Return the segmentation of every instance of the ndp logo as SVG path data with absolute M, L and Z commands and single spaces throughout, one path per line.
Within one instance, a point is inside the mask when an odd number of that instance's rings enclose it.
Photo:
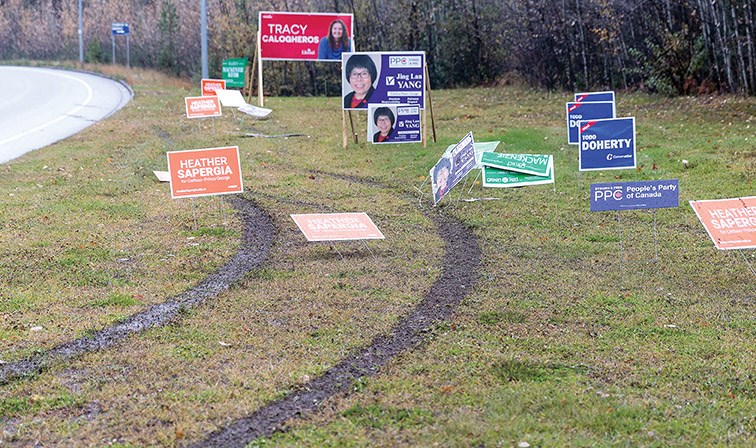
M 389 56 L 389 68 L 422 68 L 422 57 L 418 55 L 419 56 Z
M 614 200 L 619 201 L 623 198 L 622 189 L 611 190 L 607 189 L 597 189 L 594 193 L 594 201 L 604 200 L 605 201 L 613 198 Z

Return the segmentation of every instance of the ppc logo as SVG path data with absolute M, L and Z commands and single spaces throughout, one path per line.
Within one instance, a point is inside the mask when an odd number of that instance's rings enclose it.
M 389 56 L 389 68 L 422 68 L 422 57 L 418 55 L 419 56 Z
M 612 198 L 617 201 L 622 200 L 623 194 L 621 189 L 612 190 L 606 189 L 597 189 L 594 193 L 594 201 L 604 200 L 604 201 L 608 200 Z

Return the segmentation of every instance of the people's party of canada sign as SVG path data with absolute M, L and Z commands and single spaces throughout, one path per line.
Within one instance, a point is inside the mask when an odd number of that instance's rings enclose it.
M 354 51 L 353 44 L 353 14 L 315 13 L 265 12 L 259 12 L 260 45 L 260 58 L 266 60 L 313 60 L 337 62 L 341 62 L 341 58 L 333 58 L 318 54 L 319 45 L 322 39 L 326 39 L 331 31 L 333 23 L 339 21 L 347 28 L 342 33 L 349 42 L 349 47 L 343 51 Z

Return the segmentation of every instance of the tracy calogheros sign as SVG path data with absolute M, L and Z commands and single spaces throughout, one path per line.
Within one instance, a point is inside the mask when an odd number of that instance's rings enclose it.
M 314 60 L 340 62 L 342 52 L 354 51 L 353 44 L 353 14 L 271 12 L 259 12 L 260 43 L 260 58 L 266 60 Z

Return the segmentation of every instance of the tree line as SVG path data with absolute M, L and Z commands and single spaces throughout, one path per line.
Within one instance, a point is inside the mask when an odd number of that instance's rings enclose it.
M 756 8 L 754 0 L 268 0 L 206 0 L 211 77 L 220 77 L 222 59 L 255 55 L 258 11 L 327 12 L 354 13 L 355 22 L 355 46 L 358 51 L 425 51 L 433 88 L 492 84 L 516 80 L 546 89 L 575 91 L 592 90 L 638 89 L 666 95 L 725 93 L 756 95 Z M 111 22 L 130 23 L 130 65 L 161 69 L 174 74 L 199 79 L 201 69 L 200 0 L 83 0 L 83 34 L 86 62 L 112 62 Z M 78 6 L 75 0 L 0 0 L 0 59 L 79 60 Z M 330 63 L 265 61 L 265 93 L 309 95 L 336 94 L 340 93 L 340 66 Z M 116 62 L 125 62 L 124 38 L 116 38 Z

